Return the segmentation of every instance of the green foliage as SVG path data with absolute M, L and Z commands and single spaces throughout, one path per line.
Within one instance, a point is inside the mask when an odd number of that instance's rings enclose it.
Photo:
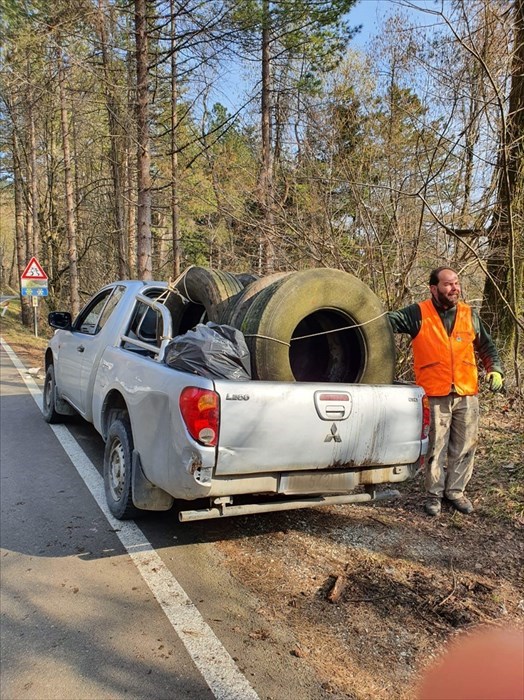
M 303 89 L 313 90 L 318 89 L 319 84 L 313 75 L 317 72 L 325 72 L 333 69 L 339 60 L 343 50 L 358 28 L 350 28 L 346 16 L 350 8 L 355 4 L 355 0 L 334 0 L 330 2 L 311 0 L 297 0 L 291 3 L 267 2 L 263 0 L 248 0 L 240 2 L 229 0 L 231 25 L 237 32 L 234 41 L 247 51 L 258 51 L 260 46 L 260 34 L 264 29 L 269 31 L 273 54 L 279 56 L 277 63 L 281 64 L 285 59 L 290 60 L 299 59 L 306 62 L 309 68 L 301 73 L 297 83 Z

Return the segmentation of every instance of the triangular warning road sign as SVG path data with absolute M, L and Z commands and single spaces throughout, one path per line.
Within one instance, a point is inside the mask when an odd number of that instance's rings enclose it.
M 22 279 L 41 280 L 46 280 L 49 278 L 41 266 L 36 257 L 32 257 L 25 269 L 21 277 Z

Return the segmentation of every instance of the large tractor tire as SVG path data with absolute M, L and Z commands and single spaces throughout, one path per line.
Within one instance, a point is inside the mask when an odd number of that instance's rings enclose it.
M 226 272 L 200 267 L 193 267 L 188 269 L 176 285 L 180 293 L 188 302 L 185 306 L 179 323 L 178 334 L 183 334 L 199 323 L 210 321 L 220 322 L 220 318 L 228 304 L 229 299 L 243 290 L 243 284 L 235 275 Z
M 388 384 L 393 381 L 395 369 L 395 348 L 392 331 L 381 302 L 369 287 L 353 275 L 339 270 L 323 268 L 296 272 L 273 281 L 252 298 L 251 302 L 242 314 L 231 316 L 245 336 L 251 355 L 253 378 L 276 381 L 299 381 Z
M 252 273 L 234 273 L 234 277 L 240 282 L 243 287 L 247 286 L 260 277 L 256 274 Z
M 256 298 L 263 290 L 274 282 L 293 273 L 287 272 L 277 272 L 251 281 L 244 289 L 229 300 L 228 304 L 223 310 L 219 322 L 225 324 L 230 325 L 237 328 L 241 328 L 242 321 L 247 311 Z

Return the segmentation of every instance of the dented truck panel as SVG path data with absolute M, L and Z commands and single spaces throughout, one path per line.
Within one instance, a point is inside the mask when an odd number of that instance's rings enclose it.
M 245 397 L 241 401 L 231 397 L 224 382 L 214 382 L 221 397 L 222 422 L 215 474 L 247 474 L 253 471 L 298 471 L 316 469 L 340 469 L 402 465 L 415 463 L 421 455 L 422 398 L 425 392 L 419 387 L 400 385 L 396 386 L 336 385 L 337 391 L 346 394 L 349 398 L 345 412 L 335 397 L 332 411 L 325 407 L 319 412 L 317 394 L 334 394 L 333 385 L 320 386 L 308 383 L 285 384 L 268 382 L 247 382 L 236 388 L 235 394 Z

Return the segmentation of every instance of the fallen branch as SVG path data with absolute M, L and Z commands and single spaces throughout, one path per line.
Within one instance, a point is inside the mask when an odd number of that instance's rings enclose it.
M 453 565 L 453 558 L 450 561 L 450 566 L 453 578 L 453 586 L 451 591 L 446 597 L 433 607 L 433 610 L 445 604 L 454 594 L 456 590 L 457 586 L 457 581 Z
M 384 526 L 385 527 L 391 527 L 391 525 L 389 523 L 385 522 L 380 519 L 370 515 L 369 514 L 368 518 Z

